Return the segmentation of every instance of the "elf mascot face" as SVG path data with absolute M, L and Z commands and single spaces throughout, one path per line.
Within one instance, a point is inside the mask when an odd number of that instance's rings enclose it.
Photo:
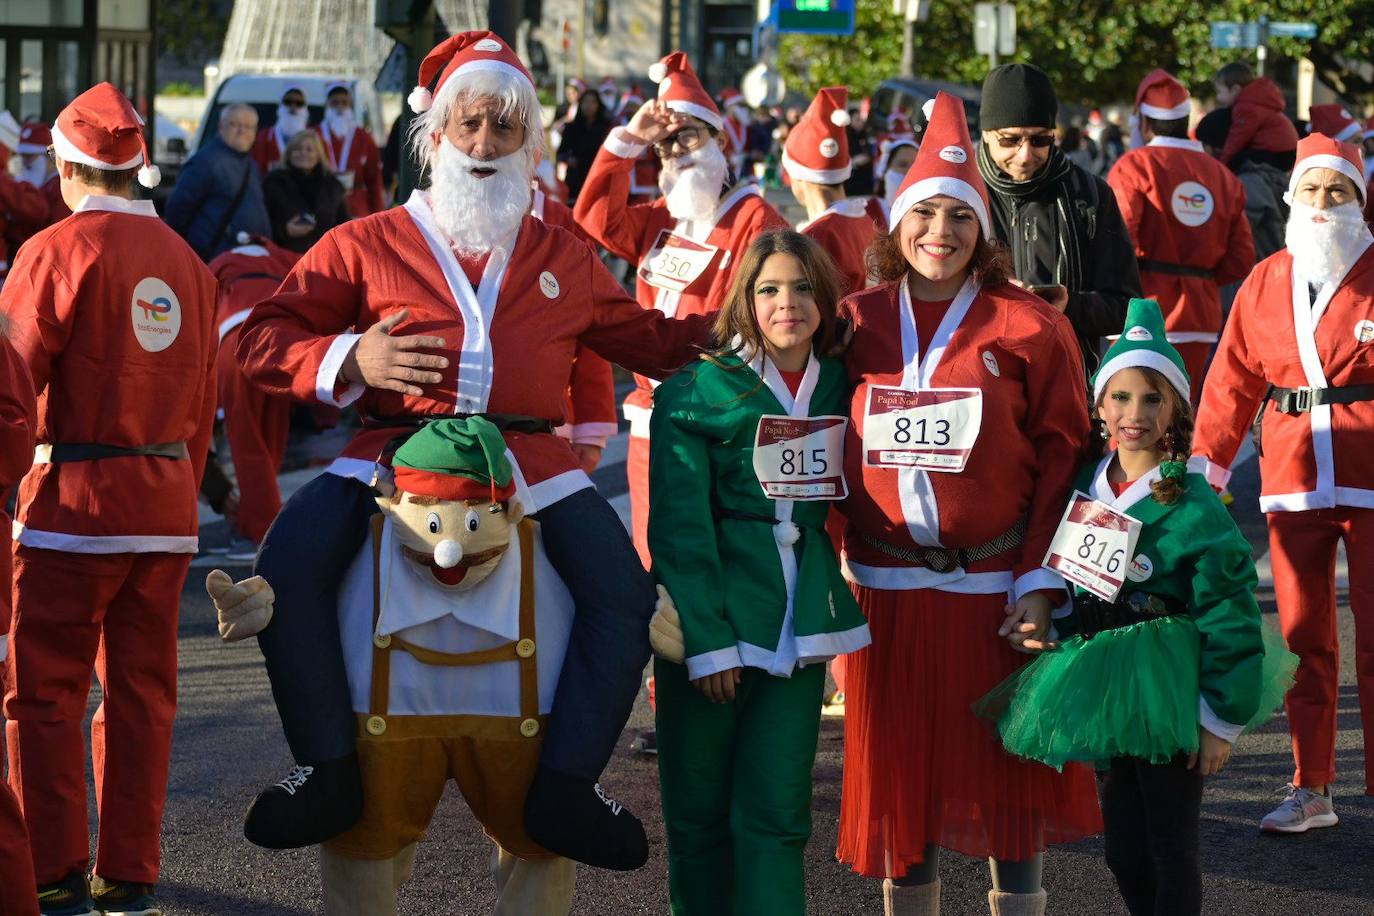
M 573 615 L 571 598 L 543 554 L 532 520 L 525 519 L 501 432 L 482 417 L 433 421 L 411 436 L 392 456 L 394 485 L 379 487 L 370 535 L 339 585 L 340 633 L 353 708 L 359 720 L 358 752 L 363 771 L 364 815 L 359 825 L 322 847 L 321 868 L 327 912 L 358 915 L 394 912 L 395 898 L 445 783 L 455 781 L 498 848 L 493 870 L 504 912 L 566 913 L 572 894 L 573 865 L 537 847 L 523 831 L 524 796 L 533 775 Z M 259 633 L 271 620 L 275 596 L 270 585 L 258 575 L 237 583 L 217 569 L 206 579 L 224 641 L 237 641 Z

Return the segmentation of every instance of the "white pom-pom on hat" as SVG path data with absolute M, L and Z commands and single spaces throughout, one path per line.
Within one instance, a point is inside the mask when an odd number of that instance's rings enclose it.
M 236 235 L 236 241 L 238 245 L 246 245 L 250 243 L 253 237 L 247 231 L 241 230 Z
M 850 115 L 844 110 L 838 109 L 831 113 L 830 119 L 833 124 L 838 127 L 846 127 L 850 125 L 851 121 Z
M 922 107 L 922 111 L 927 121 L 929 121 L 932 117 L 935 105 L 935 99 L 932 98 L 923 103 Z
M 780 521 L 774 524 L 774 534 L 776 542 L 783 546 L 792 546 L 800 539 L 800 530 L 796 524 L 790 521 Z
M 146 188 L 151 189 L 157 187 L 161 179 L 160 169 L 155 165 L 149 164 L 143 166 L 138 170 L 137 177 L 139 184 Z
M 426 87 L 420 86 L 416 86 L 409 94 L 407 100 L 409 106 L 413 113 L 420 114 L 426 112 L 433 106 L 433 98 L 432 94 Z
M 653 63 L 648 70 L 648 75 L 650 80 L 655 83 L 661 82 L 667 74 L 667 69 L 663 61 Z

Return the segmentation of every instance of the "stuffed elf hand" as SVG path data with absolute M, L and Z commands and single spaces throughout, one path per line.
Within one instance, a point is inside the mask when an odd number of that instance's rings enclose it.
M 226 572 L 217 569 L 208 574 L 206 581 L 206 589 L 217 610 L 219 631 L 222 641 L 229 642 L 243 640 L 260 632 L 268 625 L 272 617 L 275 594 L 268 582 L 260 576 L 255 576 L 235 584 Z
M 666 660 L 680 664 L 685 661 L 685 647 L 680 617 L 672 598 L 661 584 L 656 586 L 659 598 L 656 603 L 656 610 L 650 622 L 650 643 L 654 652 Z

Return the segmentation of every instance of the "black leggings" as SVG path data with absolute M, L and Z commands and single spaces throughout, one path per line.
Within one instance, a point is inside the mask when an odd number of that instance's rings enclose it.
M 1098 773 L 1098 785 L 1105 830 L 1105 859 L 1115 878 L 1122 897 L 1132 916 L 1197 916 L 1201 913 L 1202 881 L 1199 854 L 1199 824 L 1203 777 L 1195 770 L 1187 769 L 1187 756 L 1180 754 L 1168 763 L 1155 765 L 1137 758 L 1113 758 L 1109 768 Z

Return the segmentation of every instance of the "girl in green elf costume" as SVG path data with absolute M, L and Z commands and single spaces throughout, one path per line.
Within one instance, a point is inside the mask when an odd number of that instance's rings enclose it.
M 759 235 L 745 253 L 715 326 L 716 348 L 657 388 L 651 429 L 649 542 L 655 576 L 677 607 L 684 648 L 680 662 L 656 658 L 657 730 L 662 800 L 668 839 L 670 904 L 675 916 L 798 915 L 805 913 L 803 854 L 810 832 L 811 774 L 817 742 L 826 660 L 869 644 L 868 627 L 844 581 L 824 525 L 831 503 L 847 495 L 841 464 L 849 392 L 841 363 L 822 356 L 834 339 L 837 290 L 834 265 L 818 244 L 790 230 Z
M 1025 643 L 1046 650 L 979 701 L 978 712 L 994 718 L 1007 751 L 1060 768 L 1072 760 L 1096 764 L 1108 862 L 1132 916 L 1188 916 L 1202 912 L 1198 836 L 1203 777 L 1221 771 L 1239 734 L 1270 718 L 1290 685 L 1297 660 L 1262 620 L 1254 595 L 1257 579 L 1250 548 L 1204 477 L 1187 470 L 1192 428 L 1188 379 L 1180 354 L 1168 343 L 1158 303 L 1137 298 L 1130 303 L 1124 332 L 1109 350 L 1092 383 L 1100 440 L 1115 439 L 1116 449 L 1088 462 L 1077 477 L 1075 494 L 1045 561 L 1074 584 L 1072 610 L 1054 620 L 1060 642 Z

